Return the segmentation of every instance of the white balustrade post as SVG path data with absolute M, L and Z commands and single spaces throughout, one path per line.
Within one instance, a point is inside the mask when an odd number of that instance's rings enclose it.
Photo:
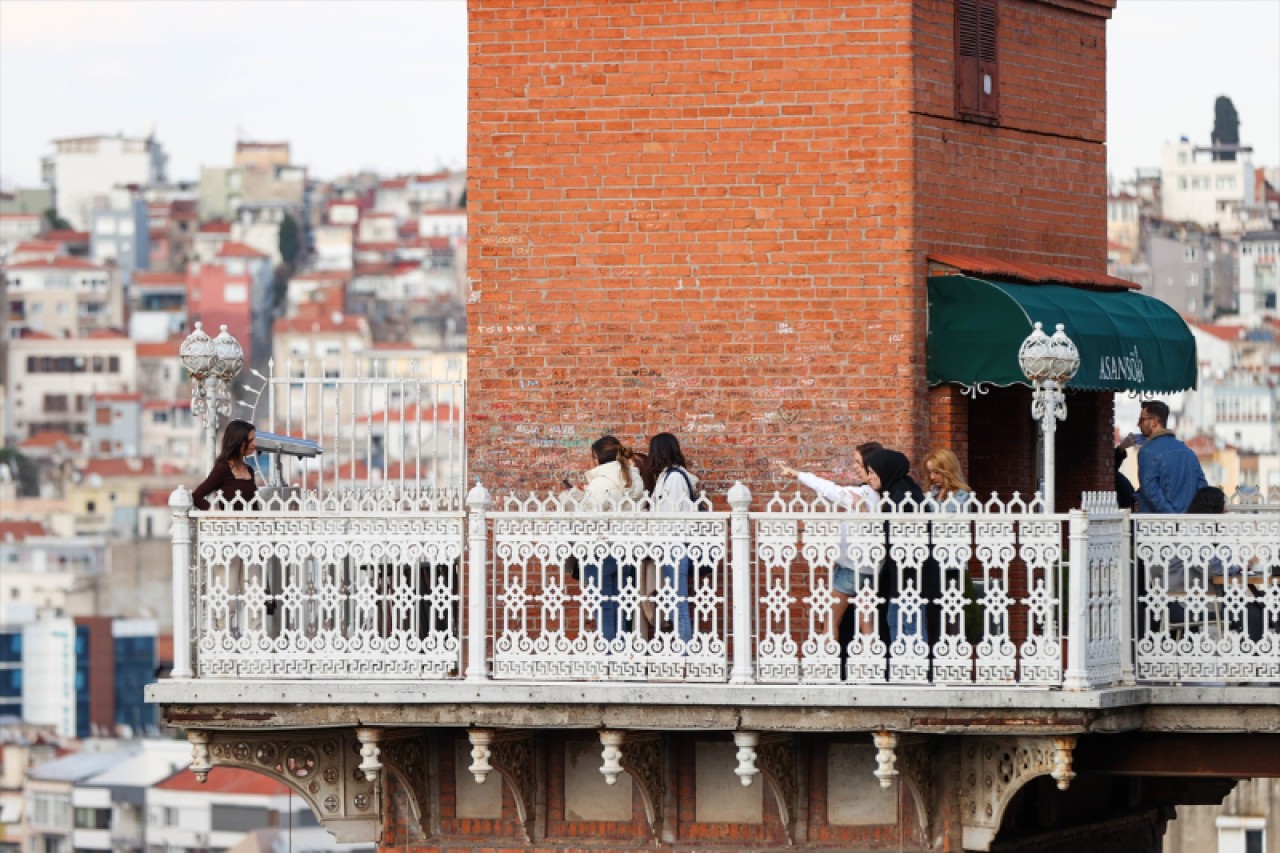
M 754 682 L 754 674 L 752 657 L 753 643 L 751 628 L 754 603 L 751 599 L 751 575 L 752 561 L 750 527 L 748 512 L 751 500 L 751 492 L 740 482 L 736 482 L 727 495 L 732 512 L 730 521 L 731 549 L 733 635 L 734 646 L 731 684 L 748 684 Z
M 490 494 L 478 481 L 466 498 L 470 513 L 468 519 L 467 644 L 468 648 L 466 678 L 470 681 L 483 681 L 487 679 L 486 640 L 487 629 L 486 608 L 487 540 L 487 509 L 491 503 Z
M 1043 437 L 1044 495 L 1044 512 L 1051 514 L 1055 512 L 1056 492 L 1056 425 L 1058 417 L 1057 412 L 1059 405 L 1064 405 L 1062 392 L 1058 388 L 1056 382 L 1049 380 L 1044 383 L 1043 392 L 1044 396 L 1043 411 L 1041 422 Z
M 1119 586 L 1121 658 L 1121 684 L 1135 684 L 1135 666 L 1134 657 L 1136 638 L 1134 630 L 1135 599 L 1138 593 L 1132 560 L 1132 535 L 1131 510 L 1123 510 L 1122 543 L 1120 551 L 1117 582 Z
M 1066 621 L 1068 628 L 1068 644 L 1067 667 L 1063 684 L 1065 690 L 1086 690 L 1089 684 L 1087 665 L 1089 594 L 1088 514 L 1080 510 L 1072 510 L 1069 514 L 1069 548 L 1068 611 Z
M 191 590 L 190 573 L 192 562 L 192 543 L 190 513 L 193 504 L 190 494 L 182 485 L 171 493 L 169 504 L 171 511 L 173 626 L 173 666 L 170 677 L 176 679 L 188 679 L 193 677 L 192 660 Z

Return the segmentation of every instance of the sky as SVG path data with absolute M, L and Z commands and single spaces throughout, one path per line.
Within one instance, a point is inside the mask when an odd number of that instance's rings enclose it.
M 324 179 L 367 167 L 390 173 L 466 165 L 466 13 L 464 0 L 363 0 L 356 2 L 297 2 L 293 0 L 86 0 L 0 0 L 0 185 L 37 185 L 40 157 L 51 152 L 51 138 L 99 133 L 145 134 L 152 126 L 168 153 L 170 178 L 196 179 L 201 165 L 229 165 L 236 138 L 292 142 L 294 159 Z M 1207 144 L 1213 119 L 1213 100 L 1222 93 L 1232 97 L 1241 119 L 1241 141 L 1255 145 L 1254 163 L 1280 166 L 1280 0 L 1121 0 L 1108 27 L 1108 154 L 1110 171 L 1118 178 L 1130 177 L 1137 166 L 1158 166 L 1162 144 L 1183 135 Z

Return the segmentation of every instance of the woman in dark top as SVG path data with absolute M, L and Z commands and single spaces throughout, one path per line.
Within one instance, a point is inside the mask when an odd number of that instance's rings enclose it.
M 897 512 L 918 512 L 924 497 L 923 491 L 909 474 L 910 463 L 905 455 L 896 451 L 883 449 L 867 455 L 866 462 L 869 485 L 894 504 Z M 901 633 L 918 636 L 927 643 L 937 638 L 938 628 L 935 609 L 933 604 L 941 596 L 939 568 L 932 556 L 926 557 L 918 572 L 912 567 L 901 567 L 901 582 L 911 581 L 917 591 L 927 602 L 921 607 L 926 617 L 922 626 L 918 618 L 902 618 Z M 880 581 L 878 593 L 890 602 L 887 609 L 888 635 L 890 644 L 898 638 L 899 632 L 898 605 L 892 600 L 900 594 L 899 567 L 890 549 L 880 569 Z
M 224 432 L 221 452 L 207 478 L 194 490 L 192 497 L 194 506 L 202 511 L 210 509 L 208 496 L 216 492 L 227 502 L 238 496 L 243 500 L 246 509 L 255 496 L 257 488 L 254 473 L 244 459 L 256 452 L 255 440 L 257 431 L 252 424 L 242 420 L 233 420 L 227 426 Z

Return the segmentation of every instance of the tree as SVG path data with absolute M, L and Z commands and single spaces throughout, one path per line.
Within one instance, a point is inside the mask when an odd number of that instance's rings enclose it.
M 1215 102 L 1215 118 L 1210 140 L 1214 146 L 1229 145 L 1239 145 L 1239 117 L 1231 99 L 1226 96 L 1219 96 Z M 1215 151 L 1212 158 L 1216 161 L 1236 161 L 1236 151 L 1229 151 L 1219 152 Z
M 25 497 L 35 497 L 39 495 L 39 477 L 37 469 L 33 461 L 14 448 L 0 448 L 0 465 L 6 466 L 18 484 L 19 493 Z
M 71 223 L 58 215 L 55 208 L 49 208 L 42 213 L 50 230 L 73 230 Z
M 297 258 L 299 250 L 299 231 L 297 223 L 291 215 L 286 215 L 279 228 L 278 246 L 281 257 L 283 263 L 292 267 Z

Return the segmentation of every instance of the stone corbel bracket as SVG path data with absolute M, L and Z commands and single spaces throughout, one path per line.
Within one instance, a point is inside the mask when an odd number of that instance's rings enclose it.
M 411 808 L 423 834 L 427 834 L 431 812 L 429 745 L 425 735 L 410 731 L 402 732 L 382 730 L 379 741 L 380 759 L 383 767 L 394 775 L 408 793 Z
M 661 843 L 665 836 L 667 776 L 665 739 L 658 733 L 624 731 L 604 729 L 599 732 L 602 745 L 602 771 L 608 783 L 611 777 L 616 778 L 616 770 L 625 771 L 639 788 L 655 843 Z
M 789 846 L 796 844 L 796 825 L 799 813 L 799 785 L 797 749 L 797 741 L 794 736 L 786 734 L 768 734 L 760 736 L 756 751 L 758 767 L 772 792 L 776 801 Z
M 479 782 L 483 782 L 489 771 L 496 770 L 504 780 L 514 799 L 526 843 L 532 844 L 534 839 L 536 814 L 536 756 L 532 732 L 502 731 L 487 729 L 468 729 L 468 737 L 472 745 L 473 764 L 468 768 Z
M 1039 736 L 1015 737 L 996 737 L 976 736 L 963 738 L 961 749 L 961 788 L 963 845 L 966 850 L 989 851 L 1001 825 L 1005 809 L 1017 791 L 1033 778 L 1043 775 L 1052 775 L 1061 790 L 1066 790 L 1075 774 L 1071 768 L 1071 756 L 1076 738 Z
M 188 738 L 193 744 L 193 770 L 201 780 L 213 767 L 222 766 L 250 770 L 273 778 L 296 791 L 314 812 L 322 825 L 341 843 L 380 842 L 382 812 L 379 784 L 369 780 L 362 768 L 362 744 L 351 728 L 321 731 L 226 732 L 214 730 L 189 731 Z
M 918 822 L 924 839 L 932 838 L 932 821 L 934 788 L 933 781 L 932 753 L 927 738 L 914 735 L 900 735 L 898 749 L 899 778 L 908 788 L 915 804 Z

